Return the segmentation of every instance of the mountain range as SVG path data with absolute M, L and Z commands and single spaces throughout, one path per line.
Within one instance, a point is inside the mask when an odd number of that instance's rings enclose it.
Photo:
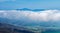
M 31 9 L 27 8 L 23 8 L 21 9 L 17 9 L 15 10 L 27 11 L 44 11 L 46 9 Z

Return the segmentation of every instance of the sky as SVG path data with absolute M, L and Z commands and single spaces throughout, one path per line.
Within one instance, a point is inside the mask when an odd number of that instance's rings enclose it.
M 43 9 L 60 9 L 60 0 L 0 0 L 0 9 L 16 9 L 25 8 L 36 9 L 40 9 L 38 8 Z

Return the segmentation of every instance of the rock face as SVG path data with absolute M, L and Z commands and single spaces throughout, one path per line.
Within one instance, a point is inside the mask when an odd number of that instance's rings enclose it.
M 1 23 L 0 24 L 0 33 L 35 33 L 22 27 L 17 27 L 12 25 Z

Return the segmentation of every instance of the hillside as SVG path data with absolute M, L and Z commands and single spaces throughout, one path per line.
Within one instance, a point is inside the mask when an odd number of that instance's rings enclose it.
M 27 29 L 23 27 L 20 27 L 7 24 L 3 23 L 0 23 L 0 33 L 34 33 L 34 32 Z

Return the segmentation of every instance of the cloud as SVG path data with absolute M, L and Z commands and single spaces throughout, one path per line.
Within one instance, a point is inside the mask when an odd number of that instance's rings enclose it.
M 0 10 L 0 17 L 2 18 L 15 19 L 19 20 L 19 19 L 23 20 L 21 19 L 25 20 L 38 21 L 46 21 L 44 22 L 51 21 L 59 21 L 60 19 L 60 11 L 58 10 L 48 10 L 36 12 L 30 11 L 23 11 L 11 10 L 10 11 Z
M 17 1 L 15 0 L 0 0 L 0 2 L 12 1 Z

